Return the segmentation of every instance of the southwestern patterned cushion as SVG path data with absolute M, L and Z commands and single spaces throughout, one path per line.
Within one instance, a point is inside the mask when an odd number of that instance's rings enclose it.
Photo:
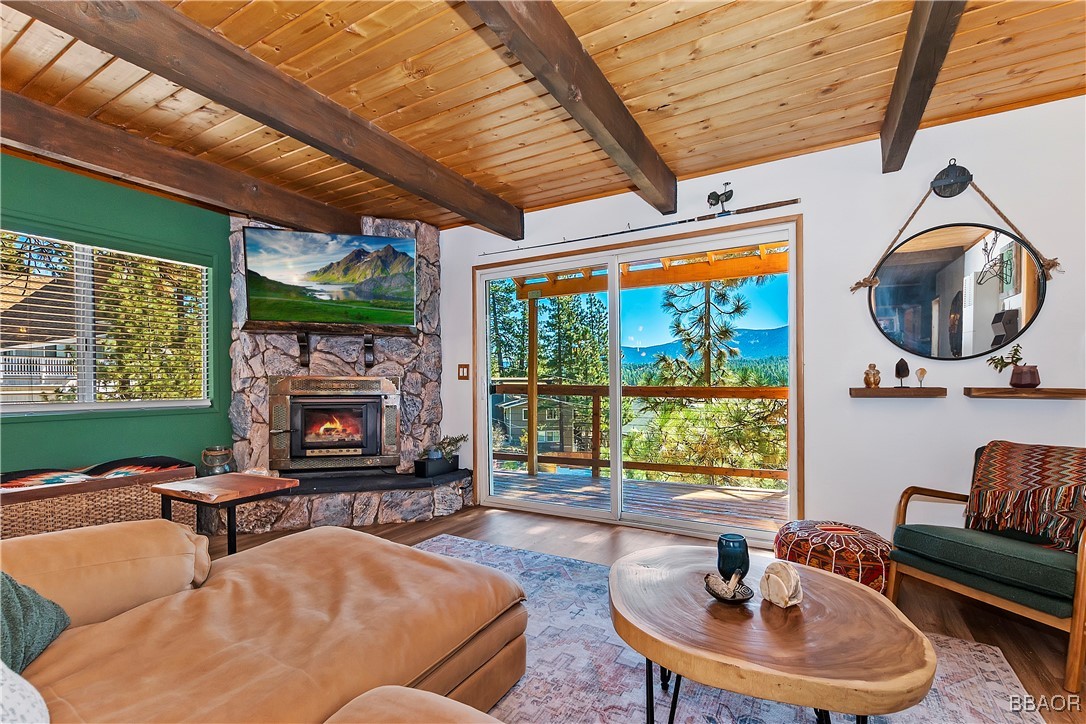
M 1016 443 L 1004 441 L 993 441 L 984 447 L 977 461 L 966 510 L 966 528 L 994 532 L 1012 531 L 1042 538 L 1059 550 L 1075 552 L 1086 521 L 1086 448 Z
M 125 477 L 144 473 L 192 467 L 192 464 L 176 458 L 164 456 L 142 456 L 116 460 L 82 469 L 73 470 L 51 469 L 33 469 L 0 473 L 0 489 L 20 488 L 80 482 L 95 478 Z

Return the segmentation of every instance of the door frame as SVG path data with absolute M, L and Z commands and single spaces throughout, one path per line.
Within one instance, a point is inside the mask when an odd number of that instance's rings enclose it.
M 789 431 L 789 516 L 794 519 L 804 517 L 804 453 L 803 310 L 802 215 L 790 215 L 765 220 L 715 227 L 676 234 L 576 249 L 472 266 L 473 355 L 476 372 L 473 387 L 473 419 L 474 497 L 476 504 L 492 507 L 538 512 L 567 517 L 603 521 L 700 537 L 714 537 L 722 531 L 720 526 L 690 522 L 673 521 L 621 513 L 621 486 L 614 483 L 621 478 L 621 454 L 612 466 L 611 511 L 603 511 L 532 502 L 514 502 L 490 495 L 489 404 L 489 352 L 486 335 L 487 331 L 485 281 L 513 276 L 520 272 L 543 273 L 591 263 L 608 265 L 608 274 L 617 278 L 620 259 L 630 253 L 640 255 L 657 252 L 676 253 L 684 247 L 720 241 L 722 249 L 746 245 L 743 240 L 758 234 L 785 233 L 789 242 Z M 620 361 L 617 348 L 621 345 L 620 334 L 609 335 L 609 371 L 612 399 L 616 399 L 616 387 L 621 387 Z M 620 287 L 608 284 L 608 312 L 610 325 L 619 330 Z M 614 418 L 621 416 L 621 406 L 611 405 L 611 450 L 621 450 L 621 425 L 614 425 Z M 772 533 L 739 528 L 753 544 L 768 545 L 772 539 Z

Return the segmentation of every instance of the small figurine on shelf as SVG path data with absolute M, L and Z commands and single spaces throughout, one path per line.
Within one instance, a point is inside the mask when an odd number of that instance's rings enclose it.
M 902 357 L 896 364 L 895 369 L 895 375 L 899 380 L 899 387 L 904 388 L 904 380 L 909 377 L 910 371 L 907 361 Z
M 927 370 L 924 368 L 918 368 L 915 374 L 918 380 L 920 388 L 923 388 L 923 382 L 927 374 Z
M 864 373 L 864 386 L 867 388 L 877 388 L 880 386 L 881 378 L 881 374 L 874 363 L 870 363 Z

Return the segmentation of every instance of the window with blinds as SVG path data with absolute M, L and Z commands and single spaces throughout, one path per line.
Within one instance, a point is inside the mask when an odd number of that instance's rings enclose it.
M 205 267 L 0 230 L 0 401 L 4 412 L 89 409 L 113 407 L 192 406 L 209 404 L 208 271 Z

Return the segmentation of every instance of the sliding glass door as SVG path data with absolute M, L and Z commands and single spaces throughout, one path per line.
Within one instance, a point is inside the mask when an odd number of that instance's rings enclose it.
M 784 224 L 738 234 L 712 236 L 679 244 L 649 245 L 554 260 L 540 260 L 477 273 L 478 368 L 486 372 L 477 391 L 479 450 L 486 458 L 475 461 L 483 503 L 699 532 L 735 529 L 757 538 L 768 536 L 796 512 L 791 496 L 795 475 L 789 453 L 795 442 L 788 401 L 794 390 L 794 334 L 793 226 Z
M 723 248 L 707 248 L 691 252 L 652 252 L 624 256 L 619 264 L 623 374 L 622 475 L 621 518 L 774 532 L 789 519 L 788 488 L 788 241 Z
M 608 274 L 606 266 L 590 265 L 486 280 L 485 284 L 488 385 L 487 396 L 490 448 L 490 494 L 508 501 L 590 510 L 607 517 L 612 509 L 610 471 L 605 462 L 610 453 L 609 430 Z

